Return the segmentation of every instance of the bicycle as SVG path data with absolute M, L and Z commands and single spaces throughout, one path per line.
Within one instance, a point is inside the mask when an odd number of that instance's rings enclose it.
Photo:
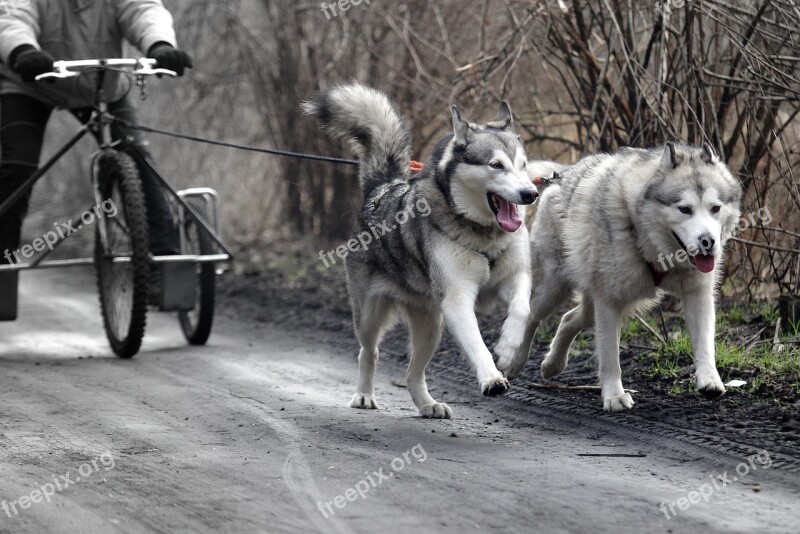
M 114 217 L 97 217 L 93 258 L 44 261 L 69 235 L 62 236 L 50 247 L 27 263 L 0 265 L 0 320 L 15 320 L 17 313 L 17 278 L 20 271 L 34 269 L 94 265 L 105 332 L 113 352 L 121 358 L 131 358 L 139 351 L 145 331 L 151 268 L 155 264 L 161 267 L 162 285 L 158 308 L 162 311 L 177 311 L 184 336 L 190 344 L 205 345 L 212 329 L 215 300 L 215 279 L 234 258 L 221 239 L 220 201 L 215 190 L 208 188 L 195 188 L 175 192 L 154 169 L 150 168 L 177 208 L 181 253 L 173 256 L 150 255 L 145 201 L 138 169 L 132 157 L 118 149 L 118 143 L 112 141 L 111 124 L 125 122 L 110 113 L 104 86 L 106 73 L 112 70 L 133 76 L 143 92 L 147 76 L 178 76 L 175 72 L 158 68 L 155 59 L 96 59 L 54 62 L 53 71 L 37 76 L 37 81 L 78 77 L 91 72 L 96 74 L 93 113 L 80 130 L 26 180 L 0 207 L 0 216 L 10 208 L 62 157 L 90 132 L 99 137 L 99 150 L 91 157 L 91 181 L 96 207 L 109 202 L 117 208 Z

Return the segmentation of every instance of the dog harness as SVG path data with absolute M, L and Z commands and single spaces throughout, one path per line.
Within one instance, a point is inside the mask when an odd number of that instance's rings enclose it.
M 653 278 L 654 284 L 657 288 L 663 280 L 667 273 L 668 272 L 660 272 L 656 269 L 655 265 L 651 263 L 647 263 L 648 268 Z

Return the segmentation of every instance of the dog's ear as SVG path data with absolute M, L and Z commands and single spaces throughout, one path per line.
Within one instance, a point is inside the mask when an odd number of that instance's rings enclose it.
M 716 164 L 719 160 L 718 156 L 711 145 L 707 141 L 703 146 L 703 153 L 701 158 L 705 163 L 712 164 Z
M 679 153 L 675 144 L 671 142 L 667 142 L 665 146 L 664 153 L 662 157 L 662 166 L 671 169 L 677 168 L 683 160 L 683 155 Z
M 513 129 L 513 120 L 511 110 L 508 102 L 504 100 L 501 104 L 499 109 L 495 117 L 487 126 L 494 128 L 505 130 L 509 130 Z
M 457 106 L 453 105 L 452 108 L 452 119 L 454 136 L 456 143 L 464 145 L 467 143 L 467 137 L 470 127 L 468 123 L 463 118 Z

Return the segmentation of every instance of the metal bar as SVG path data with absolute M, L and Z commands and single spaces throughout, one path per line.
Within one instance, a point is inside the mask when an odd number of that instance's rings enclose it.
M 80 60 L 58 61 L 54 62 L 54 69 L 64 69 L 108 66 L 109 67 L 134 66 L 142 65 L 147 66 L 156 66 L 156 59 L 146 58 L 112 58 L 110 59 L 98 59 Z
M 83 266 L 94 265 L 94 258 L 82 258 L 81 259 L 55 260 L 42 262 L 35 267 L 32 267 L 30 263 L 12 264 L 4 264 L 0 265 L 0 272 L 5 271 L 18 271 L 34 269 L 41 269 L 67 267 Z
M 209 197 L 213 206 L 213 213 L 214 215 L 213 226 L 217 233 L 221 235 L 222 230 L 221 226 L 221 209 L 218 192 L 212 188 L 206 187 L 197 187 L 182 190 L 177 192 L 182 198 L 194 196 L 201 196 L 208 201 Z
M 69 234 L 59 239 L 48 249 L 35 258 L 30 262 L 30 269 L 36 269 L 46 257 L 54 251 L 72 234 Z M 91 211 L 92 207 L 91 206 L 88 210 L 84 210 L 79 216 L 74 218 L 75 219 L 80 220 L 80 215 L 87 212 Z M 84 227 L 82 225 L 76 230 L 79 231 Z M 73 219 L 68 220 L 72 221 Z
M 233 255 L 217 233 L 208 225 L 206 221 L 195 212 L 150 164 L 144 156 L 135 145 L 131 144 L 132 149 L 136 151 L 139 158 L 155 175 L 162 186 L 174 199 L 179 205 L 183 207 L 190 216 L 213 241 L 218 245 L 220 249 L 232 259 Z
M 0 264 L 0 272 L 9 271 L 20 271 L 36 269 L 43 269 L 67 267 L 88 266 L 94 265 L 94 258 L 80 258 L 74 259 L 42 261 L 35 265 L 31 263 L 9 264 Z M 159 256 L 151 257 L 150 260 L 155 263 L 216 263 L 231 260 L 231 256 L 224 254 L 218 254 L 214 255 L 187 255 Z M 118 256 L 113 258 L 113 263 L 128 263 L 132 260 L 129 256 Z
M 17 203 L 50 168 L 68 151 L 89 132 L 89 124 L 87 123 L 81 127 L 78 133 L 47 161 L 43 166 L 39 168 L 18 188 L 0 205 L 0 216 L 4 215 L 7 211 Z
M 214 254 L 212 255 L 181 255 L 159 256 L 155 256 L 151 257 L 151 261 L 155 263 L 212 263 L 232 260 L 230 254 Z
M 229 255 L 225 254 L 201 255 L 190 255 L 184 254 L 182 255 L 150 256 L 148 260 L 152 263 L 212 263 L 226 261 L 231 259 Z M 131 260 L 131 256 L 113 256 L 112 263 L 129 263 Z
M 221 233 L 221 225 L 220 204 L 217 192 L 213 189 L 206 187 L 200 187 L 177 191 L 177 193 L 184 201 L 188 203 L 190 199 L 195 199 L 200 198 L 205 204 L 207 223 L 213 227 L 219 236 Z M 182 253 L 186 253 L 186 234 L 185 230 L 186 214 L 185 210 L 179 207 L 181 226 L 180 224 Z M 216 252 L 219 253 L 219 248 L 215 246 Z

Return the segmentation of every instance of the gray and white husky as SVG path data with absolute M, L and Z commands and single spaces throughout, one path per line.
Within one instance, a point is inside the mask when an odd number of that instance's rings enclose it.
M 712 398 L 726 391 L 716 368 L 714 340 L 715 322 L 714 293 L 723 265 L 724 248 L 740 217 L 741 186 L 709 146 L 702 147 L 668 144 L 662 148 L 647 150 L 627 148 L 616 153 L 591 156 L 565 168 L 531 161 L 537 172 L 557 172 L 558 177 L 542 194 L 532 227 L 532 287 L 531 312 L 523 343 L 515 356 L 498 360 L 498 368 L 510 379 L 518 375 L 528 358 L 531 341 L 540 322 L 577 292 L 580 302 L 562 317 L 559 328 L 541 365 L 542 377 L 550 378 L 565 370 L 572 341 L 582 329 L 593 326 L 604 410 L 617 411 L 631 408 L 635 402 L 623 388 L 619 358 L 620 321 L 628 313 L 655 305 L 666 292 L 682 299 L 684 314 L 695 357 L 695 378 L 697 390 Z
M 381 336 L 399 317 L 409 326 L 411 355 L 407 373 L 407 388 L 422 417 L 451 418 L 452 412 L 448 405 L 436 401 L 428 392 L 424 371 L 439 343 L 445 324 L 471 363 L 483 394 L 491 397 L 506 392 L 509 387 L 482 338 L 475 312 L 476 307 L 484 309 L 498 301 L 508 305 L 508 314 L 495 353 L 509 360 L 521 345 L 529 310 L 530 286 L 529 237 L 523 222 L 525 205 L 533 203 L 539 195 L 526 174 L 527 159 L 519 137 L 514 133 L 510 108 L 505 101 L 493 121 L 482 126 L 465 122 L 455 105 L 452 109 L 453 133 L 439 142 L 422 172 L 410 174 L 411 136 L 404 120 L 384 93 L 354 82 L 319 93 L 302 108 L 318 119 L 324 129 L 335 137 L 349 139 L 360 159 L 359 177 L 364 198 L 350 244 L 360 239 L 365 245 L 352 248 L 345 260 L 348 288 L 356 334 L 360 342 L 358 386 L 349 406 L 354 408 L 377 409 L 373 384 Z M 365 242 L 371 233 L 376 239 Z

